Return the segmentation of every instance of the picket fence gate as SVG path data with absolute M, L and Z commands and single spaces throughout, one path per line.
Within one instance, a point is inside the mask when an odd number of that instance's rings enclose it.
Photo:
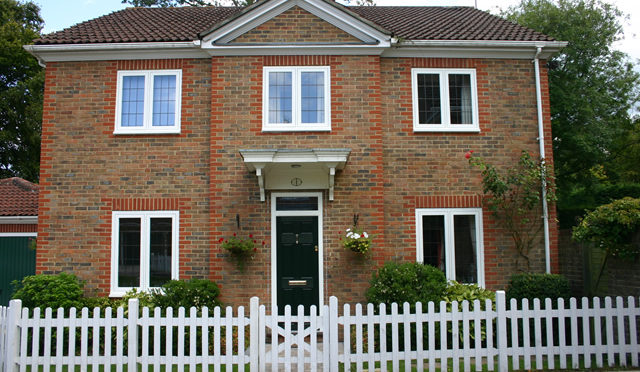
M 306 309 L 300 306 L 294 315 L 288 305 L 280 316 L 276 307 L 270 315 L 256 297 L 251 299 L 248 315 L 243 307 L 220 309 L 177 309 L 177 314 L 169 307 L 163 315 L 160 308 L 139 310 L 137 299 L 129 300 L 128 309 L 82 309 L 79 314 L 73 308 L 66 315 L 61 308 L 56 311 L 22 308 L 19 300 L 12 300 L 9 307 L 0 307 L 0 366 L 3 371 L 72 371 L 78 368 L 82 371 L 121 371 L 174 369 L 178 371 L 239 370 L 264 371 L 368 370 L 399 371 L 448 369 L 453 371 L 494 370 L 590 368 L 619 365 L 637 367 L 639 355 L 638 330 L 640 311 L 633 297 L 600 300 L 583 298 L 580 303 L 574 297 L 566 304 L 561 298 L 554 304 L 549 298 L 542 304 L 538 300 L 507 303 L 504 291 L 497 291 L 496 301 L 428 304 L 424 309 L 422 303 L 385 306 L 344 304 L 341 310 L 336 297 L 331 297 L 328 305 Z

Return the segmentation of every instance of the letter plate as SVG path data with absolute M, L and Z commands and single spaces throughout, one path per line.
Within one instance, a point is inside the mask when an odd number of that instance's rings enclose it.
M 289 286 L 306 286 L 307 284 L 307 280 L 289 280 L 288 282 Z

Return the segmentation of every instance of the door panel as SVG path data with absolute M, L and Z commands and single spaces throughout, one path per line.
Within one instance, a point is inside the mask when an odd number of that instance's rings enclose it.
M 297 314 L 297 305 L 302 304 L 307 308 L 312 305 L 318 305 L 319 296 L 318 279 L 318 216 L 278 216 L 276 220 L 277 252 L 277 265 L 276 269 L 277 281 L 277 303 L 280 315 L 284 313 L 284 306 L 288 304 L 292 306 L 292 314 Z
M 35 275 L 35 266 L 36 252 L 30 245 L 30 240 L 36 237 L 0 237 L 0 306 L 7 306 L 14 288 L 10 283 L 14 280 L 21 280 L 26 276 Z

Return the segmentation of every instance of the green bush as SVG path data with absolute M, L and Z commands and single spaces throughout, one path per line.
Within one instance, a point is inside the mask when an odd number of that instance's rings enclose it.
M 396 302 L 401 306 L 402 303 L 407 302 L 411 305 L 412 312 L 415 308 L 415 302 L 421 302 L 426 305 L 430 301 L 437 302 L 441 300 L 445 292 L 447 286 L 447 282 L 443 272 L 432 266 L 426 265 L 419 263 L 405 263 L 387 262 L 373 276 L 366 294 L 367 301 L 376 304 L 382 303 L 389 304 Z
M 184 307 L 188 310 L 191 306 L 200 309 L 205 306 L 211 309 L 221 305 L 217 298 L 221 293 L 216 283 L 205 279 L 192 279 L 187 281 L 177 280 L 172 280 L 163 285 L 161 289 L 152 291 L 150 300 L 153 305 L 165 309 L 169 307 L 176 309 L 180 307 Z
M 481 309 L 485 310 L 485 300 L 490 299 L 493 303 L 495 300 L 495 292 L 482 288 L 475 284 L 465 284 L 454 281 L 450 281 L 442 300 L 449 304 L 447 308 L 450 309 L 450 304 L 454 301 L 458 302 L 459 310 L 462 310 L 462 301 L 466 300 L 469 301 L 469 310 L 474 310 L 473 300 L 480 300 Z
M 565 277 L 555 274 L 525 273 L 512 276 L 506 292 L 506 296 L 508 300 L 515 298 L 520 303 L 522 299 L 526 298 L 530 300 L 537 298 L 543 301 L 547 298 L 555 299 L 560 298 L 567 299 L 571 296 L 571 292 L 569 282 Z
M 79 280 L 75 275 L 65 273 L 61 273 L 56 275 L 38 275 L 28 276 L 19 281 L 15 281 L 12 283 L 15 289 L 12 298 L 22 300 L 22 306 L 28 308 L 34 308 L 39 307 L 43 309 L 50 306 L 53 309 L 64 308 L 66 312 L 69 308 L 81 308 L 84 306 L 83 297 L 83 289 L 84 283 Z

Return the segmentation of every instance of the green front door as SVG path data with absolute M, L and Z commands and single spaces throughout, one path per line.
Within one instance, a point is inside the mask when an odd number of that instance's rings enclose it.
M 21 280 L 26 276 L 35 275 L 35 267 L 36 253 L 32 246 L 31 241 L 36 237 L 21 237 L 0 237 L 0 306 L 4 306 L 8 305 L 13 290 L 12 281 L 17 280 Z
M 318 216 L 277 216 L 276 221 L 277 251 L 277 266 L 276 270 L 277 286 L 277 297 L 278 313 L 283 314 L 285 305 L 291 305 L 293 314 L 297 314 L 297 306 L 301 304 L 305 306 L 305 312 L 308 313 L 308 307 L 312 305 L 318 306 L 319 294 L 318 241 Z

